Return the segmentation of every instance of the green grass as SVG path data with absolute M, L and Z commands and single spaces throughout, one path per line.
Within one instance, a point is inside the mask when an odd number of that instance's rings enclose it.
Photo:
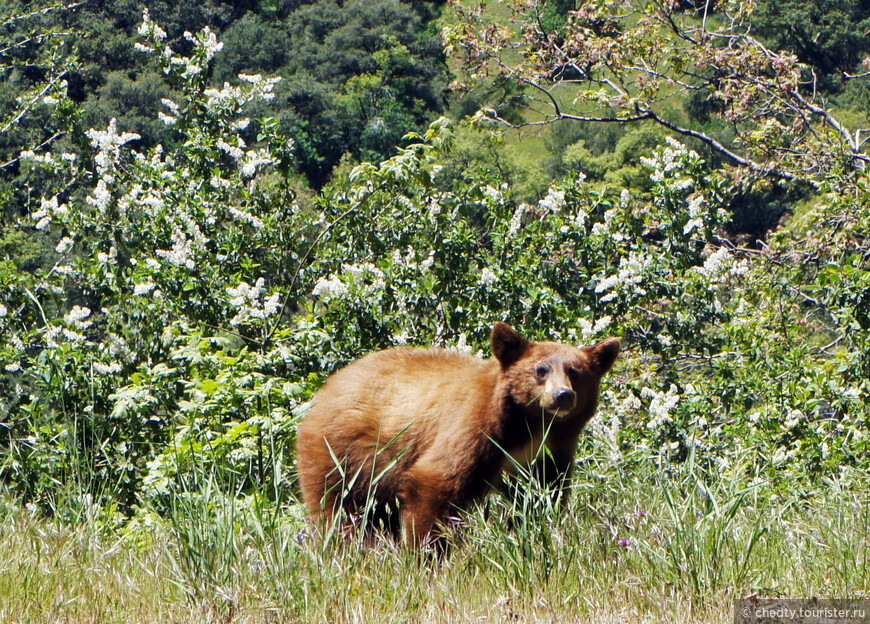
M 298 504 L 263 508 L 254 501 L 230 501 L 211 486 L 178 495 L 165 518 L 146 513 L 128 524 L 109 522 L 94 511 L 64 523 L 39 517 L 36 513 L 10 504 L 1 514 L 0 621 L 29 622 L 469 622 L 481 620 L 535 622 L 730 622 L 730 600 L 747 595 L 833 597 L 867 595 L 870 590 L 870 498 L 861 475 L 844 475 L 809 488 L 761 482 L 740 462 L 710 475 L 691 464 L 659 469 L 652 461 L 629 468 L 585 460 L 580 466 L 570 507 L 561 511 L 545 497 L 530 496 L 512 507 L 502 498 L 492 497 L 469 514 L 463 526 L 450 531 L 451 550 L 444 557 L 403 548 L 385 541 L 370 547 L 353 541 L 316 542 L 309 537 Z

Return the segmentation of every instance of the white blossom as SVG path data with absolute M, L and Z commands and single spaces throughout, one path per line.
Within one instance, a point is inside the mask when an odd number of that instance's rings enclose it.
M 277 313 L 280 309 L 280 293 L 274 293 L 261 301 L 262 294 L 265 290 L 265 279 L 261 277 L 252 286 L 243 281 L 235 287 L 227 288 L 227 293 L 231 296 L 230 304 L 239 308 L 234 318 L 230 321 L 231 325 L 238 325 L 252 319 L 258 319 L 263 320 Z
M 496 189 L 491 186 L 487 185 L 484 190 L 484 195 L 494 201 L 499 201 L 502 199 L 502 195 L 500 191 Z
M 120 147 L 129 142 L 141 138 L 140 134 L 125 132 L 118 135 L 116 118 L 111 118 L 109 125 L 105 131 L 101 131 L 93 129 L 88 130 L 86 134 L 91 140 L 91 145 L 98 150 L 95 160 L 99 172 L 103 174 L 112 168 L 116 164 L 120 157 Z
M 18 362 L 14 362 L 9 364 L 5 365 L 4 369 L 8 372 L 13 373 L 18 372 L 22 370 L 22 365 Z
M 245 156 L 245 152 L 241 147 L 232 145 L 227 142 L 222 138 L 216 142 L 216 146 L 237 161 L 241 161 Z M 244 147 L 244 142 L 239 138 L 238 140 L 242 147 Z
M 161 103 L 174 115 L 178 115 L 180 111 L 179 105 L 172 100 L 167 98 L 162 98 Z
M 137 32 L 142 36 L 151 36 L 157 39 L 165 39 L 167 33 L 163 30 L 151 19 L 147 7 L 143 11 L 142 23 L 138 27 Z
M 512 237 L 516 235 L 522 226 L 522 219 L 524 215 L 530 207 L 528 204 L 522 203 L 515 210 L 509 225 L 509 236 Z
M 75 305 L 65 316 L 64 319 L 65 323 L 74 324 L 80 327 L 85 327 L 91 323 L 84 324 L 84 320 L 88 318 L 91 314 L 91 311 L 88 307 Z
M 325 300 L 343 296 L 348 293 L 348 287 L 337 276 L 333 276 L 320 278 L 315 285 L 312 291 L 312 295 L 319 297 Z
M 162 258 L 174 265 L 186 267 L 189 269 L 194 269 L 196 265 L 192 257 L 193 252 L 192 247 L 192 242 L 181 229 L 176 226 L 173 231 L 172 238 L 173 246 L 171 250 L 156 250 L 155 253 L 158 257 Z
M 456 344 L 453 346 L 446 347 L 451 350 L 469 354 L 472 352 L 472 347 L 467 344 L 467 336 L 465 333 L 461 333 L 458 338 Z
M 256 229 L 262 229 L 264 226 L 264 222 L 258 217 L 250 213 L 238 209 L 232 206 L 228 206 L 228 211 L 232 216 L 232 217 L 238 221 L 249 223 L 251 225 Z
M 651 261 L 646 254 L 631 252 L 629 256 L 621 259 L 618 273 L 605 277 L 600 277 L 595 289 L 595 293 L 607 293 L 602 296 L 601 301 L 606 302 L 617 298 L 622 290 L 630 290 L 639 295 L 643 295 L 646 291 L 640 286 L 644 273 Z
M 719 277 L 727 270 L 730 259 L 730 251 L 725 247 L 721 247 L 709 256 L 702 266 L 693 267 L 695 271 L 709 278 L 714 279 Z
M 136 283 L 133 292 L 134 296 L 143 296 L 148 294 L 156 287 L 156 283 L 150 282 Z
M 184 37 L 193 43 L 201 45 L 206 53 L 206 60 L 211 61 L 216 53 L 222 49 L 224 44 L 218 41 L 214 32 L 207 26 L 203 30 L 201 35 L 194 36 L 188 31 L 184 31 Z
M 266 149 L 259 149 L 257 150 L 249 150 L 245 155 L 245 160 L 241 164 L 241 172 L 244 177 L 253 177 L 258 168 L 274 163 L 274 160 Z
M 87 203 L 95 207 L 99 210 L 104 212 L 107 208 L 111 200 L 111 194 L 107 187 L 106 180 L 102 178 L 98 180 L 96 187 L 95 187 L 92 194 L 86 198 Z
M 478 282 L 484 286 L 488 286 L 498 281 L 498 277 L 489 267 L 484 267 L 479 278 Z
M 123 370 L 121 364 L 117 362 L 113 362 L 109 364 L 106 364 L 102 362 L 95 361 L 92 365 L 94 372 L 102 376 L 119 373 Z
M 434 251 L 429 254 L 427 258 L 420 262 L 419 268 L 422 273 L 426 273 L 434 264 L 435 260 L 434 255 Z
M 680 399 L 677 387 L 672 384 L 667 392 L 657 392 L 649 388 L 644 388 L 641 392 L 641 397 L 650 399 L 649 414 L 653 417 L 647 424 L 647 428 L 651 430 L 657 430 L 665 424 L 671 422 L 670 411 L 676 406 Z
M 782 425 L 784 429 L 789 430 L 794 428 L 801 422 L 805 419 L 805 416 L 801 410 L 795 409 L 790 409 L 785 420 Z
M 539 207 L 554 212 L 559 212 L 565 206 L 565 191 L 550 187 L 547 194 L 543 199 L 539 201 Z
M 0 305 L 0 318 L 2 318 L 6 317 L 8 313 L 8 309 L 5 305 L 1 304 Z
M 68 252 L 73 246 L 74 242 L 71 238 L 67 237 L 62 237 L 55 249 L 58 254 L 64 254 Z
M 612 320 L 611 316 L 607 315 L 594 322 L 594 323 L 586 319 L 578 319 L 578 324 L 580 327 L 583 340 L 588 340 L 599 334 L 611 324 Z

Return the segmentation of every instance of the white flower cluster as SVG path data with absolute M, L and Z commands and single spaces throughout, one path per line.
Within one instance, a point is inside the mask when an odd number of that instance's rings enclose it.
M 611 416 L 609 425 L 605 430 L 605 439 L 607 443 L 608 451 L 608 456 L 611 461 L 618 461 L 621 457 L 619 445 L 619 434 L 621 427 L 621 423 L 618 410 L 611 410 Z
M 580 328 L 583 340 L 588 340 L 599 334 L 610 325 L 612 321 L 612 317 L 608 315 L 601 318 L 594 322 L 595 323 L 583 318 L 578 319 L 578 324 Z
M 227 288 L 227 293 L 231 296 L 230 304 L 238 308 L 238 312 L 230 322 L 233 326 L 248 322 L 250 319 L 263 320 L 276 314 L 281 309 L 280 298 L 280 293 L 275 293 L 263 299 L 263 295 L 266 291 L 264 278 L 260 277 L 252 287 L 244 281 L 234 287 Z
M 65 254 L 73 248 L 74 242 L 71 238 L 67 237 L 62 237 L 55 249 L 58 254 Z
M 478 282 L 485 287 L 488 287 L 495 283 L 499 279 L 497 275 L 488 267 L 484 267 L 481 272 Z
M 147 7 L 143 11 L 142 23 L 139 26 L 137 30 L 140 36 L 147 37 L 157 40 L 162 40 L 166 38 L 166 32 L 163 30 L 151 19 Z M 140 44 L 139 44 L 142 48 L 146 48 Z M 150 48 L 145 49 L 150 50 Z
M 798 424 L 807 419 L 801 410 L 792 408 L 788 412 L 785 420 L 782 424 L 782 428 L 788 430 L 794 429 Z
M 108 364 L 98 361 L 92 362 L 92 370 L 97 374 L 103 376 L 120 373 L 122 371 L 122 367 L 120 363 L 114 362 Z
M 100 264 L 104 264 L 115 263 L 117 256 L 117 248 L 112 244 L 108 253 L 102 252 L 98 252 L 97 259 Z
M 701 230 L 704 225 L 704 212 L 703 207 L 706 201 L 702 193 L 697 193 L 690 198 L 688 204 L 689 220 L 684 227 L 683 234 L 689 234 L 695 230 Z
M 59 204 L 57 195 L 48 200 L 43 198 L 41 201 L 40 209 L 32 214 L 31 218 L 38 222 L 33 226 L 38 230 L 45 230 L 51 223 L 54 216 L 60 216 L 64 215 L 68 212 L 68 208 L 66 204 Z
M 141 138 L 140 134 L 125 132 L 118 134 L 116 118 L 112 118 L 106 130 L 102 131 L 94 129 L 87 130 L 86 134 L 91 140 L 91 145 L 97 149 L 97 153 L 94 159 L 102 178 L 109 182 L 113 179 L 109 173 L 120 159 L 120 147 L 131 141 Z
M 623 422 L 631 422 L 637 419 L 637 413 L 643 408 L 640 400 L 631 390 L 627 390 L 625 395 L 621 397 L 613 390 L 608 390 L 602 394 L 602 407 L 600 411 L 602 414 L 609 413 L 610 417 L 609 423 L 602 418 L 599 422 L 594 422 L 593 434 L 599 437 L 607 450 L 608 456 L 611 461 L 617 461 L 621 459 L 621 453 L 619 445 L 619 435 Z
M 501 202 L 504 197 L 502 191 L 491 186 L 487 185 L 484 190 L 484 195 L 490 199 L 495 202 Z
M 134 351 L 130 349 L 125 340 L 116 333 L 110 332 L 107 337 L 107 341 L 102 345 L 108 352 L 108 354 L 115 358 L 120 358 L 124 361 L 131 363 L 135 361 L 136 355 Z
M 360 264 L 342 264 L 342 271 L 348 283 L 358 286 L 362 286 L 364 292 L 368 293 L 383 290 L 386 286 L 384 272 L 373 264 L 368 262 Z M 399 264 L 403 262 L 403 258 L 398 250 L 394 250 L 393 255 L 393 259 L 395 263 Z M 369 283 L 365 283 L 368 279 Z
M 334 274 L 318 279 L 312 291 L 313 295 L 325 301 L 345 296 L 353 289 L 364 294 L 369 294 L 383 290 L 386 286 L 385 273 L 372 263 L 365 262 L 358 264 L 343 264 L 340 276 Z M 417 265 L 413 250 L 409 248 L 407 256 L 403 257 L 401 250 L 394 250 L 392 254 L 392 261 L 398 265 L 428 267 L 435 261 L 432 255 Z
M 538 206 L 543 209 L 553 212 L 559 212 L 565 207 L 565 191 L 551 187 L 550 187 L 546 196 L 538 202 Z
M 616 243 L 625 240 L 625 235 L 616 228 L 617 222 L 616 218 L 619 213 L 619 208 L 613 208 L 604 212 L 604 218 L 603 222 L 597 222 L 593 224 L 591 231 L 592 235 L 601 237 L 609 235 Z M 579 227 L 583 227 L 588 216 L 588 214 L 581 210 L 578 213 L 575 219 Z
M 209 108 L 224 107 L 231 108 L 235 110 L 248 102 L 255 100 L 262 100 L 267 101 L 275 98 L 274 87 L 281 81 L 281 77 L 269 78 L 265 79 L 259 75 L 250 76 L 243 74 L 238 74 L 239 78 L 253 86 L 249 87 L 235 86 L 225 82 L 221 89 L 211 88 L 205 90 L 204 95 L 208 98 L 206 103 Z M 242 129 L 247 126 L 248 120 L 241 120 L 236 123 L 236 127 Z
M 693 180 L 689 177 L 682 178 L 677 176 L 682 168 L 682 159 L 687 156 L 697 158 L 697 152 L 687 150 L 686 146 L 671 137 L 667 137 L 668 146 L 661 151 L 660 155 L 656 154 L 651 158 L 641 157 L 640 162 L 644 165 L 653 169 L 650 179 L 656 183 L 663 183 L 668 181 L 668 186 L 674 190 L 685 190 L 693 186 Z
M 775 464 L 780 464 L 792 459 L 796 456 L 800 449 L 801 440 L 796 440 L 795 444 L 792 448 L 780 447 L 776 450 L 772 458 L 772 462 Z
M 712 282 L 719 282 L 731 277 L 741 277 L 749 271 L 749 262 L 745 259 L 735 262 L 732 253 L 728 248 L 723 246 L 719 248 L 714 252 L 709 255 L 702 266 L 693 267 L 693 270 L 710 280 Z
M 229 205 L 227 209 L 230 214 L 235 220 L 249 224 L 258 230 L 264 228 L 264 222 L 258 217 L 248 212 L 243 211 L 233 206 Z
M 399 249 L 392 252 L 393 264 L 403 266 L 412 271 L 417 271 L 424 274 L 434 265 L 435 259 L 435 252 L 431 250 L 426 258 L 418 262 L 416 259 L 418 254 L 412 246 L 407 246 L 404 256 Z M 370 271 L 377 274 L 382 278 L 384 274 L 371 264 L 367 263 L 361 266 L 369 268 Z M 349 268 L 345 265 L 345 271 Z
M 185 38 L 196 45 L 201 45 L 206 53 L 206 60 L 211 61 L 216 53 L 222 49 L 224 44 L 218 41 L 214 32 L 206 25 L 201 35 L 194 35 L 187 31 L 183 34 Z
M 173 246 L 171 250 L 155 250 L 155 255 L 166 260 L 173 265 L 186 267 L 189 269 L 194 269 L 196 264 L 193 258 L 193 244 L 192 240 L 188 238 L 185 232 L 179 227 L 175 225 L 172 235 Z
M 162 98 L 161 103 L 169 110 L 171 114 L 167 114 L 161 111 L 157 113 L 159 119 L 167 125 L 173 125 L 177 122 L 177 118 L 180 112 L 180 107 L 173 101 L 167 98 Z
M 449 350 L 456 351 L 462 353 L 471 354 L 472 350 L 472 346 L 467 344 L 467 336 L 465 333 L 461 333 L 458 338 L 456 344 L 451 346 L 449 344 L 446 348 Z
M 93 321 L 87 320 L 91 314 L 91 310 L 87 307 L 75 305 L 64 317 L 64 322 L 73 325 L 79 329 L 85 329 L 91 325 Z
M 93 194 L 86 197 L 86 202 L 96 208 L 101 212 L 105 212 L 110 204 L 112 197 L 107 185 L 105 178 L 100 178 L 92 192 Z
M 528 212 L 531 207 L 527 204 L 521 203 L 515 210 L 510 221 L 508 235 L 513 238 L 518 233 L 522 226 L 522 220 L 524 215 Z
M 53 326 L 48 326 L 45 331 L 46 339 L 46 346 L 52 349 L 60 347 L 58 341 L 62 336 L 71 342 L 84 342 L 86 337 L 69 327 Z M 64 323 L 74 327 L 78 330 L 82 330 L 86 329 L 92 325 L 92 320 L 88 320 L 91 314 L 91 309 L 81 306 L 74 306 L 63 318 Z
M 638 295 L 643 295 L 647 292 L 640 286 L 645 272 L 651 262 L 651 258 L 645 254 L 632 252 L 628 256 L 621 259 L 618 273 L 605 277 L 599 276 L 595 291 L 597 293 L 606 293 L 601 299 L 602 303 L 616 299 L 622 290 L 631 290 Z
M 57 157 L 49 151 L 42 154 L 37 154 L 31 150 L 24 150 L 19 155 L 20 161 L 30 161 L 39 164 L 53 167 L 57 167 L 65 163 L 74 168 L 78 156 L 73 153 L 63 152 Z
M 347 285 L 334 275 L 327 277 L 322 277 L 316 283 L 312 291 L 312 295 L 327 301 L 333 298 L 340 298 L 348 293 L 348 289 Z
M 167 74 L 171 72 L 173 67 L 182 68 L 182 76 L 187 78 L 200 74 L 207 69 L 207 64 L 213 59 L 214 55 L 223 48 L 223 43 L 218 41 L 214 32 L 207 25 L 200 34 L 195 35 L 186 30 L 184 38 L 193 43 L 196 51 L 202 51 L 204 55 L 204 64 L 201 63 L 197 54 L 192 58 L 176 55 L 168 45 L 164 47 L 163 53 L 166 63 L 163 71 Z M 138 46 L 139 51 L 152 51 L 146 46 Z M 140 28 L 140 34 L 146 34 L 145 23 Z
M 133 292 L 134 296 L 145 296 L 149 294 L 156 288 L 156 284 L 150 280 L 146 282 L 140 283 L 135 284 Z
M 672 384 L 667 392 L 657 392 L 649 388 L 642 389 L 640 397 L 650 399 L 650 404 L 648 409 L 649 413 L 652 417 L 647 424 L 647 428 L 651 430 L 657 430 L 667 423 L 672 422 L 670 415 L 670 411 L 678 404 L 680 397 L 677 387 Z
M 243 176 L 248 178 L 253 177 L 259 168 L 271 164 L 275 162 L 268 150 L 262 149 L 244 151 L 246 146 L 241 137 L 236 137 L 237 145 L 232 145 L 223 139 L 219 139 L 216 143 L 217 147 L 233 158 L 238 165 Z

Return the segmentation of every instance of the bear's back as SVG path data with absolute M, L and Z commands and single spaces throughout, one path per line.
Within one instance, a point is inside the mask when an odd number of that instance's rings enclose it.
M 492 362 L 450 350 L 401 347 L 373 353 L 335 372 L 316 394 L 301 429 L 316 428 L 321 435 L 334 428 L 341 429 L 353 426 L 358 436 L 367 428 L 393 437 L 407 427 L 432 429 L 434 425 L 442 425 L 444 420 L 454 420 L 463 412 L 473 411 L 483 398 L 492 394 L 496 370 Z

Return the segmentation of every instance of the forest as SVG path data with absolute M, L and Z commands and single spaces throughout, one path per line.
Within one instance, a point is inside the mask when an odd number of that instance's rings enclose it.
M 502 0 L 260 0 L 218 1 L 0 0 L 0 550 L 0 620 L 14 622 L 473 622 L 735 622 L 740 599 L 870 599 L 870 154 L 870 2 L 837 0 Z M 315 539 L 300 498 L 295 452 L 296 432 L 314 394 L 335 370 L 373 351 L 402 345 L 443 347 L 490 358 L 490 328 L 506 320 L 528 338 L 584 345 L 619 336 L 623 351 L 603 385 L 598 413 L 582 435 L 565 508 L 532 482 L 520 499 L 491 494 L 444 530 L 447 554 L 331 534 Z

